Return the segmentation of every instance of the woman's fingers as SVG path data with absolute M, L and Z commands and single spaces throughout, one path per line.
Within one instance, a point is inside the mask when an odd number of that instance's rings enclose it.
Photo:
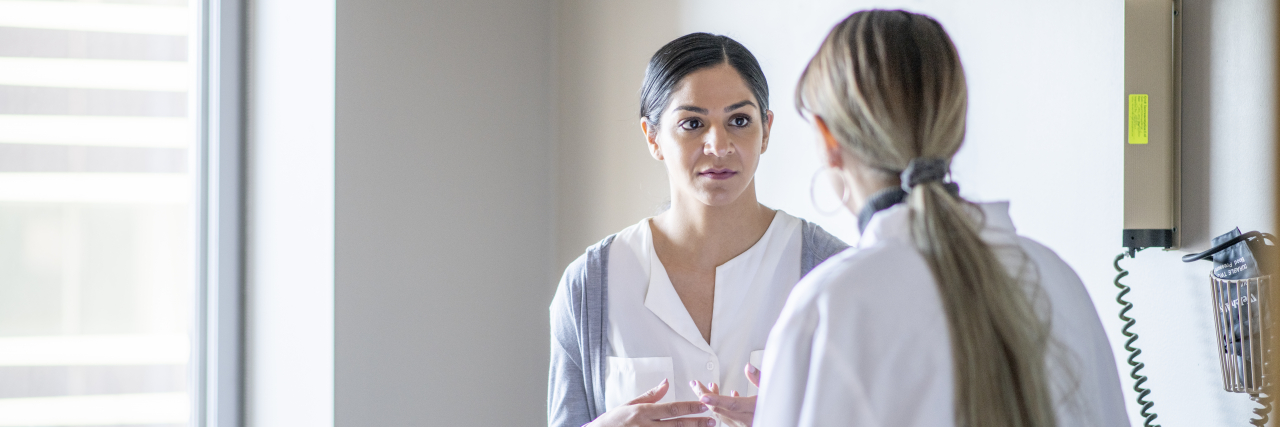
M 744 368 L 745 374 L 747 378 L 751 383 L 759 388 L 760 382 L 761 371 L 750 363 L 748 363 Z
M 724 426 L 752 426 L 756 402 L 756 396 L 746 397 L 720 396 L 707 395 L 701 397 L 700 401 L 707 405 L 714 413 L 719 415 Z
M 718 384 L 713 382 L 711 385 L 710 390 L 712 394 L 720 395 L 720 391 L 718 385 Z
M 669 420 L 658 421 L 652 425 L 664 427 L 711 427 L 717 425 L 715 420 L 711 418 L 700 418 L 684 418 Z
M 694 393 L 700 396 L 707 394 L 714 394 L 713 390 L 708 388 L 698 381 L 690 381 L 689 385 L 694 392 Z
M 736 390 L 731 393 L 732 398 L 733 397 L 740 397 L 739 393 Z
M 725 411 L 732 412 L 738 412 L 745 406 L 743 400 L 749 398 L 715 395 L 708 394 L 700 397 L 700 402 L 717 412 Z
M 677 402 L 648 405 L 643 414 L 641 414 L 643 419 L 654 420 L 658 420 L 696 414 L 705 412 L 710 408 L 697 401 L 692 401 L 688 402 Z
M 648 403 L 656 403 L 665 395 L 669 388 L 669 383 L 667 379 L 664 379 L 659 385 L 649 390 L 632 400 L 626 403 L 626 405 L 630 405 Z

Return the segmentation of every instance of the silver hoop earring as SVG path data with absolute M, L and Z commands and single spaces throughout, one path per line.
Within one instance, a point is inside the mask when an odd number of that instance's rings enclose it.
M 830 216 L 840 212 L 840 207 L 845 207 L 847 206 L 848 190 L 848 185 L 844 181 L 844 177 L 840 177 L 842 184 L 840 199 L 840 205 L 837 209 L 829 211 L 824 211 L 819 208 L 814 191 L 815 185 L 817 178 L 821 173 L 830 171 L 831 167 L 823 167 L 818 169 L 817 169 L 811 178 L 809 193 L 810 193 L 811 203 L 819 214 L 826 216 Z

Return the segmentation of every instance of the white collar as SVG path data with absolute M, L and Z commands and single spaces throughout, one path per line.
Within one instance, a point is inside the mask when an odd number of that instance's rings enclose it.
M 649 220 L 645 220 L 641 225 L 648 252 L 649 283 L 645 299 L 645 306 L 676 332 L 698 348 L 714 354 L 712 347 L 702 336 L 674 287 L 654 248 L 651 228 Z M 745 251 L 716 268 L 716 308 L 723 307 L 722 302 L 730 296 L 723 292 L 721 286 L 724 279 L 723 268 L 753 268 L 758 267 L 767 248 L 770 244 L 786 241 L 793 227 L 798 226 L 799 221 L 779 209 L 765 232 L 758 241 Z M 715 333 L 713 329 L 712 337 L 715 342 Z
M 860 248 L 865 248 L 884 241 L 896 240 L 911 244 L 910 211 L 904 202 L 873 214 L 856 246 Z M 976 203 L 970 213 L 982 221 L 981 237 L 991 245 L 1016 244 L 1017 238 L 1016 230 L 1009 214 L 1009 202 Z

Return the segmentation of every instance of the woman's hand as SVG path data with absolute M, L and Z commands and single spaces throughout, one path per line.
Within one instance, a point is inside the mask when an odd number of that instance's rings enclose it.
M 700 413 L 707 411 L 708 407 L 696 401 L 690 402 L 656 403 L 665 395 L 669 388 L 668 380 L 664 380 L 661 384 L 636 398 L 605 413 L 584 427 L 711 427 L 716 425 L 715 419 L 703 417 L 694 418 L 664 419 Z
M 757 396 L 742 397 L 734 390 L 730 396 L 720 396 L 718 385 L 713 383 L 708 388 L 695 381 L 691 385 L 700 396 L 700 402 L 711 408 L 714 413 L 718 414 L 724 426 L 737 427 L 750 427 L 753 420 Z M 747 379 L 758 388 L 760 380 L 760 371 L 751 364 L 747 364 L 744 369 Z

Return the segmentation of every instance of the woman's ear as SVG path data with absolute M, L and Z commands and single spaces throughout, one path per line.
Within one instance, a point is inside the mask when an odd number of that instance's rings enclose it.
M 773 112 L 770 110 L 766 110 L 764 118 L 763 135 L 762 144 L 760 152 L 762 154 L 767 151 L 767 149 L 771 132 L 771 127 L 773 122 L 774 116 Z
M 640 121 L 642 131 L 645 136 L 650 153 L 651 151 L 651 156 L 660 161 L 665 160 L 660 150 L 660 147 L 656 141 L 657 133 L 656 127 L 651 127 L 646 118 L 641 118 Z
M 829 166 L 837 168 L 843 167 L 844 160 L 843 155 L 843 151 L 839 143 L 833 136 L 822 118 L 815 115 L 813 118 L 818 129 L 823 142 L 822 147 L 823 151 L 826 155 L 826 160 Z

